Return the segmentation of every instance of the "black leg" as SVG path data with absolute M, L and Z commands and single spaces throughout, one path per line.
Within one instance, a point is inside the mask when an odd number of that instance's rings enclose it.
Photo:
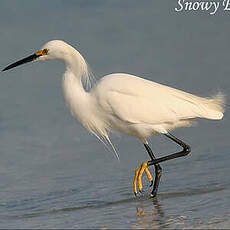
M 167 156 L 156 159 L 152 159 L 154 160 L 148 162 L 148 166 L 152 165 L 156 165 L 160 163 L 161 162 L 162 162 L 173 159 L 180 157 L 182 157 L 188 155 L 191 151 L 191 147 L 182 141 L 171 134 L 169 133 L 165 134 L 165 136 L 166 136 L 178 144 L 182 147 L 183 147 L 183 150 L 179 152 L 172 154 L 171 154 Z
M 155 170 L 155 179 L 153 188 L 152 193 L 151 193 L 154 198 L 156 196 L 159 184 L 162 173 L 162 169 L 160 165 L 158 164 L 154 164 Z M 145 147 L 152 161 L 156 160 L 156 159 L 151 149 L 148 144 L 144 144 Z

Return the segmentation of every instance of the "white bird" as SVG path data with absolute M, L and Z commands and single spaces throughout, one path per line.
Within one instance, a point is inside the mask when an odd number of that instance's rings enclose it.
M 224 98 L 222 94 L 218 94 L 211 98 L 203 98 L 160 84 L 133 75 L 122 73 L 117 73 L 106 75 L 88 91 L 85 90 L 83 81 L 90 81 L 89 68 L 85 60 L 79 52 L 71 46 L 63 41 L 58 40 L 54 40 L 45 44 L 41 50 L 25 58 L 6 67 L 3 71 L 7 70 L 27 62 L 57 59 L 64 61 L 66 68 L 63 78 L 62 85 L 65 99 L 72 113 L 83 125 L 87 129 L 101 139 L 107 140 L 115 150 L 109 138 L 108 132 L 115 130 L 131 135 L 140 139 L 143 143 L 151 159 L 151 160 L 143 163 L 136 171 L 134 181 L 134 193 L 137 194 L 136 182 L 141 193 L 142 189 L 142 184 L 141 180 L 143 172 L 145 171 L 152 185 L 153 180 L 147 166 L 154 165 L 155 169 L 155 179 L 152 193 L 152 196 L 156 196 L 161 175 L 162 169 L 159 163 L 168 160 L 187 155 L 190 151 L 190 146 L 186 144 L 168 132 L 179 127 L 190 126 L 195 118 L 222 119 L 224 111 Z M 151 149 L 148 144 L 148 138 L 158 134 L 163 134 L 184 148 L 180 152 L 156 159 Z

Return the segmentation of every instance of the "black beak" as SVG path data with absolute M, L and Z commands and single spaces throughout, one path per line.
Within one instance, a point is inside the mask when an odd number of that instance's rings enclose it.
M 29 56 L 14 63 L 9 65 L 10 66 L 5 67 L 2 71 L 5 71 L 15 67 L 23 64 L 26 63 L 33 61 L 39 57 L 40 56 L 42 55 L 39 55 L 35 53 L 36 54 L 33 54 Z

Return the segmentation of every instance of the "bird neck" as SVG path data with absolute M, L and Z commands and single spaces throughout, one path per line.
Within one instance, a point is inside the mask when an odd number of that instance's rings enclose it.
M 82 81 L 86 81 L 86 83 L 89 79 L 88 66 L 85 60 L 82 56 L 77 50 L 73 49 L 71 53 L 67 55 L 64 56 L 64 61 L 66 65 L 66 72 L 67 74 L 70 73 L 70 75 L 75 77 L 75 79 L 79 81 L 81 84 L 82 86 Z
M 76 51 L 72 57 L 68 59 L 69 58 L 64 59 L 66 66 L 66 71 L 63 78 L 63 91 L 66 102 L 70 109 L 72 114 L 77 117 L 80 121 L 84 123 L 84 118 L 88 112 L 87 110 L 90 106 L 91 101 L 90 98 L 90 93 L 89 93 L 84 89 L 82 81 L 83 79 L 87 80 L 89 76 L 88 75 L 88 71 L 87 64 L 82 56 Z

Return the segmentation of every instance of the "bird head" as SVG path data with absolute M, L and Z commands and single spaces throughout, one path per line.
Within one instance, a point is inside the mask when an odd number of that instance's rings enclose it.
M 69 54 L 71 49 L 73 49 L 72 47 L 63 41 L 59 40 L 54 40 L 45 44 L 40 50 L 29 56 L 11 64 L 4 68 L 2 71 L 5 71 L 23 64 L 30 62 L 46 60 L 59 59 L 64 59 L 62 58 Z

